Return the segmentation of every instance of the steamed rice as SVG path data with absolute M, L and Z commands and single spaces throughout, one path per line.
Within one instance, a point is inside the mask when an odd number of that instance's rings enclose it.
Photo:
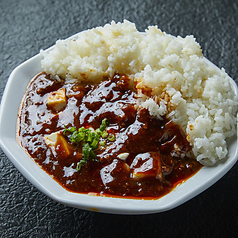
M 42 57 L 42 69 L 48 73 L 69 80 L 75 80 L 91 82 L 98 82 L 105 76 L 111 76 L 116 72 L 128 74 L 135 83 L 138 96 L 138 106 L 147 108 L 151 115 L 159 117 L 166 116 L 181 125 L 187 135 L 188 141 L 192 144 L 194 154 L 199 162 L 205 165 L 212 165 L 226 157 L 228 152 L 226 138 L 233 136 L 236 131 L 237 98 L 229 78 L 224 69 L 218 69 L 203 57 L 201 49 L 193 36 L 181 37 L 175 37 L 161 31 L 155 26 L 149 26 L 144 33 L 138 32 L 134 24 L 126 20 L 122 23 L 115 23 L 107 24 L 103 27 L 99 27 L 79 33 L 75 36 L 67 40 L 58 40 L 54 48 L 49 51 L 41 51 Z M 146 88 L 152 90 L 150 94 L 146 95 Z

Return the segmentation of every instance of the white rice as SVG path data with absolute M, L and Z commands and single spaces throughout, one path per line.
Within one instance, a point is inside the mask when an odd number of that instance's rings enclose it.
M 115 23 L 107 24 L 103 27 L 99 27 L 79 33 L 70 39 L 57 41 L 55 47 L 49 51 L 40 51 L 43 57 L 42 62 L 43 70 L 50 74 L 59 76 L 68 80 L 76 79 L 82 81 L 97 82 L 107 75 L 111 76 L 116 72 L 128 74 L 136 83 L 139 98 L 138 102 L 139 106 L 147 108 L 150 114 L 159 118 L 165 115 L 181 125 L 186 132 L 188 141 L 192 144 L 194 154 L 199 162 L 205 165 L 212 165 L 225 158 L 228 152 L 226 139 L 234 135 L 236 131 L 236 116 L 238 101 L 229 78 L 224 69 L 218 69 L 203 57 L 201 49 L 193 36 L 181 37 L 175 37 L 161 31 L 155 26 L 149 26 L 144 33 L 138 32 L 134 24 L 126 20 L 122 23 Z M 142 94 L 145 87 L 152 89 L 152 97 Z

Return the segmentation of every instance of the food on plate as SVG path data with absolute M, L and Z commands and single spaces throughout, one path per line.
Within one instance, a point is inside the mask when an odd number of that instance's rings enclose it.
M 41 51 L 43 72 L 37 75 L 30 83 L 23 99 L 19 114 L 19 142 L 31 157 L 48 173 L 65 188 L 74 192 L 119 196 L 147 198 L 158 198 L 168 193 L 178 184 L 188 179 L 200 170 L 202 166 L 213 165 L 226 158 L 228 152 L 226 139 L 236 134 L 237 97 L 227 74 L 210 63 L 203 56 L 199 45 L 192 36 L 183 37 L 175 37 L 161 31 L 155 26 L 150 26 L 144 33 L 138 32 L 133 23 L 125 21 L 121 23 L 112 23 L 80 33 L 66 40 L 59 40 L 53 48 L 46 51 Z
M 165 117 L 158 118 L 150 114 L 148 109 L 139 106 L 136 91 L 131 83 L 131 79 L 126 75 L 117 73 L 112 77 L 104 78 L 100 83 L 87 84 L 76 81 L 67 82 L 63 80 L 56 80 L 46 73 L 40 73 L 30 84 L 22 104 L 20 120 L 20 140 L 23 147 L 36 162 L 66 188 L 72 192 L 107 194 L 118 196 L 124 196 L 150 198 L 159 197 L 171 191 L 177 184 L 191 176 L 203 166 L 195 160 L 189 143 L 180 126 Z M 67 107 L 62 103 L 62 97 L 67 99 Z M 66 92 L 63 97 L 60 92 Z M 52 100 L 52 94 L 54 98 L 54 104 Z

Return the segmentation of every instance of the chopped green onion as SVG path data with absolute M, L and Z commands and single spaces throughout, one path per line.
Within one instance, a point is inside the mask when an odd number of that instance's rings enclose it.
M 101 136 L 104 140 L 108 135 L 108 132 L 105 130 L 104 130 L 101 135 Z
M 91 144 L 91 146 L 94 150 L 95 149 L 97 148 L 100 136 L 100 134 L 95 134 L 95 136 Z
M 86 163 L 86 161 L 85 160 L 81 160 L 81 161 L 77 163 L 77 165 L 76 170 L 79 171 L 83 165 L 84 166 Z
M 115 141 L 115 136 L 113 134 L 109 134 L 108 138 L 107 139 L 112 142 Z
M 79 133 L 86 133 L 87 129 L 83 128 L 85 127 L 80 127 L 78 130 Z
M 90 150 L 90 154 L 93 159 L 96 159 L 96 156 L 93 150 Z
M 87 137 L 87 142 L 92 142 L 93 138 L 93 134 L 91 130 L 89 129 L 88 128 L 86 133 Z
M 107 126 L 107 119 L 106 118 L 104 119 L 103 120 L 99 129 L 100 129 L 101 132 L 105 131 L 105 130 Z
M 76 128 L 74 127 L 69 128 L 71 129 L 67 128 L 66 129 L 66 125 L 65 128 L 63 132 L 63 135 L 70 134 L 72 134 L 75 130 L 76 132 Z
M 98 127 L 95 131 L 95 133 L 101 135 L 102 132 L 101 131 Z
M 100 141 L 99 142 L 100 147 L 101 146 L 105 146 L 106 145 L 106 141 L 104 140 Z
M 78 131 L 74 131 L 71 137 L 70 138 L 71 142 L 78 144 L 80 141 L 84 140 L 85 136 L 84 133 L 81 132 L 80 134 Z
M 90 150 L 92 149 L 88 143 L 87 143 L 83 146 L 82 150 L 83 154 L 83 158 L 87 161 L 89 158 L 90 154 Z
M 115 136 L 111 133 L 108 137 L 108 133 L 106 129 L 108 123 L 106 118 L 104 119 L 103 119 L 101 124 L 100 127 L 93 131 L 88 128 L 86 130 L 84 127 L 80 127 L 78 130 L 74 127 L 68 128 L 67 129 L 65 125 L 65 128 L 63 132 L 63 135 L 67 136 L 71 142 L 77 146 L 81 144 L 83 157 L 77 164 L 76 170 L 78 171 L 82 168 L 81 167 L 85 165 L 90 158 L 96 159 L 96 156 L 94 152 L 98 147 L 98 145 L 105 146 L 106 144 L 106 139 L 110 141 L 114 141 L 115 140 Z M 100 140 L 100 136 L 103 139 L 105 140 Z

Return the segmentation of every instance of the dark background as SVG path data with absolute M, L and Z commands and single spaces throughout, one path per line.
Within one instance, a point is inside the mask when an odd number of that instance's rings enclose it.
M 143 31 L 149 25 L 156 25 L 164 31 L 171 34 L 184 36 L 193 34 L 202 47 L 204 55 L 219 67 L 224 67 L 229 75 L 238 83 L 238 0 L 168 0 L 164 1 L 146 0 L 136 1 L 132 0 L 120 1 L 86 0 L 82 1 L 30 0 L 0 0 L 0 100 L 6 83 L 12 70 L 21 63 L 38 53 L 41 48 L 45 49 L 54 44 L 57 39 L 66 38 L 80 31 L 105 24 L 112 20 L 119 21 L 126 19 L 136 23 L 138 30 Z M 133 216 L 101 214 L 68 207 L 54 202 L 36 189 L 20 174 L 0 149 L 0 237 L 237 237 L 238 223 L 238 163 L 233 167 L 227 175 L 210 188 L 198 196 L 184 204 L 170 211 L 158 214 Z

